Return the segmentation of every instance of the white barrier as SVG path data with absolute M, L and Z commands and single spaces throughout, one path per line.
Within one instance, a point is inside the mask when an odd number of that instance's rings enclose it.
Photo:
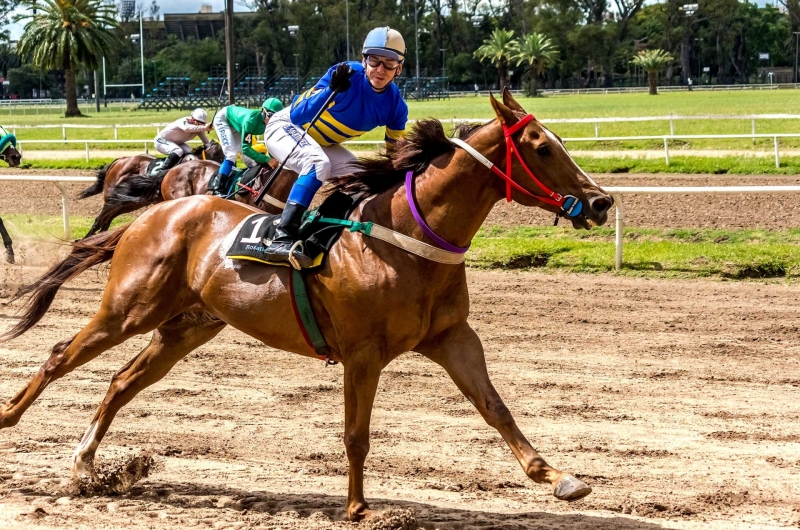
M 689 120 L 701 121 L 710 120 L 751 120 L 751 133 L 756 133 L 756 120 L 774 120 L 778 119 L 791 120 L 800 120 L 800 115 L 794 114 L 754 114 L 752 115 L 696 115 L 680 116 L 676 115 L 654 116 L 620 117 L 564 118 L 541 119 L 541 123 L 547 124 L 562 123 L 590 123 L 594 124 L 595 137 L 599 138 L 599 124 L 606 123 L 640 122 L 657 121 L 669 121 L 670 135 L 674 135 L 674 122 Z M 114 134 L 114 139 L 118 139 L 118 129 L 133 128 L 154 128 L 156 133 L 169 123 L 113 124 L 101 125 L 79 124 L 6 125 L 5 128 L 15 134 L 17 129 L 62 129 L 62 140 L 67 140 L 67 129 L 104 129 L 113 128 Z M 483 118 L 463 118 L 441 119 L 442 123 L 478 123 L 490 120 L 492 116 Z M 419 120 L 408 120 L 413 123 Z
M 69 205 L 67 192 L 62 183 L 83 183 L 96 181 L 96 177 L 76 177 L 54 176 L 38 176 L 16 175 L 6 175 L 0 174 L 0 181 L 50 182 L 54 184 L 59 190 L 62 196 L 62 216 L 64 231 L 64 239 L 68 242 L 71 238 L 71 233 L 69 221 Z
M 721 186 L 719 187 L 604 187 L 605 191 L 614 197 L 616 209 L 615 238 L 615 270 L 619 271 L 622 267 L 623 251 L 624 208 L 621 195 L 634 193 L 647 194 L 711 194 L 734 193 L 800 193 L 800 186 Z
M 615 224 L 615 270 L 619 271 L 622 265 L 623 253 L 624 211 L 622 195 L 635 193 L 646 194 L 686 194 L 759 193 L 800 193 L 800 186 L 731 186 L 709 187 L 626 187 L 605 187 L 604 190 L 614 198 L 616 207 Z M 71 237 L 69 221 L 69 199 L 63 183 L 88 183 L 95 182 L 96 177 L 37 176 L 17 175 L 6 175 L 0 174 L 0 181 L 52 182 L 62 194 L 62 216 L 65 240 L 69 241 Z

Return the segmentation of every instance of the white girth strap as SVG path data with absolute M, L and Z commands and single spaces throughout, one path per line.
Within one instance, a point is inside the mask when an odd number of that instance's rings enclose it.
M 382 226 L 373 223 L 368 233 L 362 232 L 369 236 L 382 240 L 418 256 L 440 263 L 453 265 L 463 263 L 465 258 L 465 254 L 460 254 L 447 251 L 433 246 L 400 233 Z
M 262 199 L 262 201 L 279 208 L 281 209 L 285 209 L 286 203 L 282 202 L 266 193 Z
M 479 162 L 491 170 L 493 168 L 494 164 L 485 157 L 471 146 L 464 141 L 460 139 L 454 138 L 449 138 L 450 142 L 461 148 L 471 155 Z

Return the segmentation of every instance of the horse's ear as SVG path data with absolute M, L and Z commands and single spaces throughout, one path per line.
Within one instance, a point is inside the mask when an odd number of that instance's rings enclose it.
M 497 117 L 499 121 L 507 126 L 511 126 L 518 121 L 518 119 L 512 110 L 502 103 L 496 100 L 494 96 L 490 92 L 490 101 Z
M 502 96 L 504 104 L 513 111 L 519 111 L 523 113 L 528 114 L 527 113 L 512 96 L 508 87 L 504 87 Z

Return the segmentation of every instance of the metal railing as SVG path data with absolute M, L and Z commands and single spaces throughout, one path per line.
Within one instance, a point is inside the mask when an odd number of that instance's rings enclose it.
M 75 177 L 51 176 L 6 175 L 0 174 L 0 181 L 46 182 L 51 182 L 57 187 L 61 194 L 62 198 L 62 216 L 64 235 L 64 239 L 68 242 L 71 238 L 71 234 L 69 218 L 69 198 L 66 190 L 63 185 L 65 183 L 80 183 L 95 182 L 96 177 Z
M 743 193 L 800 193 L 800 186 L 729 186 L 707 187 L 626 187 L 604 187 L 605 191 L 614 197 L 616 209 L 615 222 L 615 270 L 619 271 L 622 267 L 623 259 L 624 208 L 622 198 L 622 194 L 720 194 Z

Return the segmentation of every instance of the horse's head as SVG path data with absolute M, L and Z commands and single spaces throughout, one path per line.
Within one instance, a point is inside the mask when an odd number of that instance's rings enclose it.
M 561 139 L 524 110 L 505 88 L 502 103 L 490 96 L 491 103 L 504 132 L 505 141 L 500 144 L 504 150 L 501 163 L 492 170 L 505 179 L 507 197 L 525 205 L 537 206 L 570 219 L 575 228 L 590 228 L 593 224 L 602 225 L 607 221 L 608 211 L 613 204 L 613 199 L 598 186 L 591 177 L 578 166 L 568 153 Z M 498 168 L 504 168 L 504 173 Z
M 224 154 L 221 145 L 215 140 L 211 140 L 208 146 L 205 150 L 205 159 L 208 160 L 220 163 L 224 160 Z
M 21 153 L 16 148 L 17 141 L 15 135 L 7 132 L 4 128 L 0 126 L 0 159 L 4 160 L 10 167 L 17 167 L 20 165 L 22 157 Z

